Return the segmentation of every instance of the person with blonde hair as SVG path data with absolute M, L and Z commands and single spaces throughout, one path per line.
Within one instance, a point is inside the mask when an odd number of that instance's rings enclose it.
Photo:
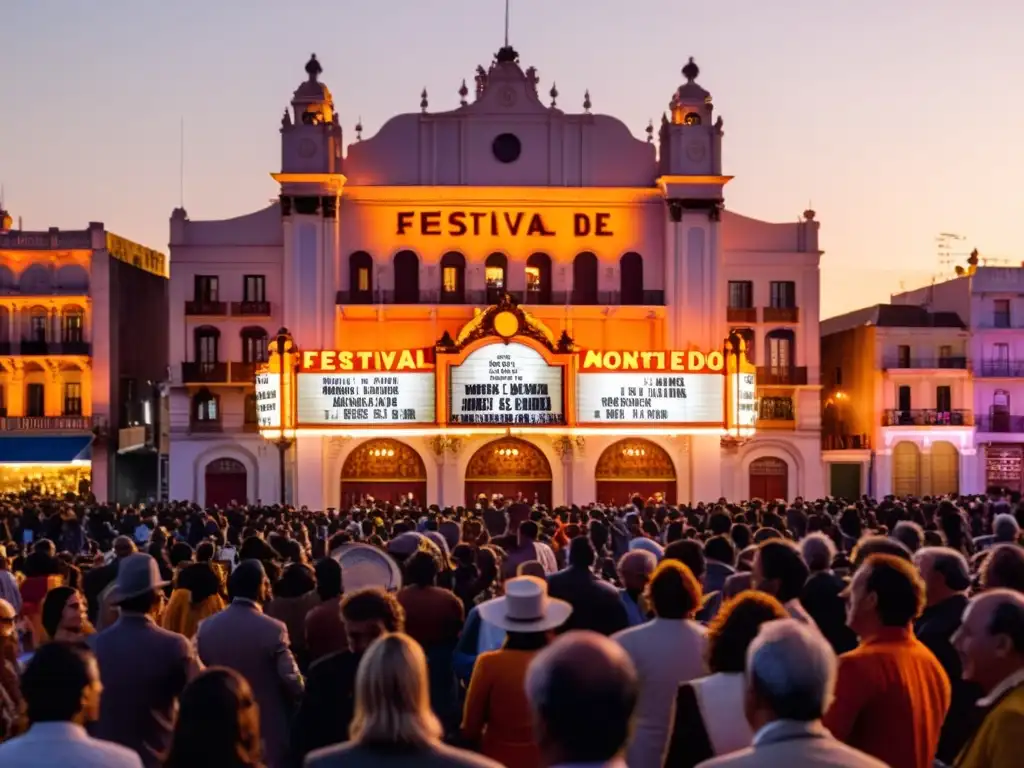
M 420 768 L 500 768 L 499 764 L 489 759 L 444 745 L 441 740 L 442 727 L 430 707 L 426 660 L 423 649 L 405 634 L 391 633 L 378 638 L 366 651 L 360 663 L 356 678 L 354 718 L 349 730 L 350 742 L 314 751 L 306 759 L 305 768 L 398 768 L 405 766 Z

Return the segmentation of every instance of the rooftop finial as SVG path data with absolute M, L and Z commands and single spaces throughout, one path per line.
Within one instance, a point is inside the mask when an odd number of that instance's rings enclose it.
M 428 96 L 426 88 L 423 88 L 421 95 L 421 100 L 420 105 L 422 112 L 426 113 L 428 106 Z
M 322 67 L 318 61 L 315 53 L 312 53 L 310 59 L 305 66 L 305 70 L 307 73 L 311 82 L 316 82 L 319 76 L 322 72 Z
M 585 112 L 589 113 L 592 105 L 591 100 L 589 89 L 587 91 L 586 89 L 583 105 Z
M 688 82 L 694 82 L 699 75 L 700 70 L 694 61 L 694 59 L 691 55 L 687 64 L 682 69 L 682 73 Z
M 505 15 L 504 38 L 504 47 L 509 47 L 509 33 L 510 11 L 510 0 L 505 0 Z
M 361 116 L 360 116 L 355 127 L 357 141 L 362 141 L 362 137 L 363 127 L 361 120 Z
M 463 79 L 460 87 L 458 92 L 460 97 L 460 106 L 467 106 L 467 97 L 469 92 L 467 84 L 465 79 Z
M 549 92 L 551 99 L 551 108 L 556 108 L 556 101 L 559 94 L 556 84 L 553 82 L 552 86 Z
M 645 129 L 647 136 L 647 143 L 653 143 L 653 133 L 654 131 L 653 120 L 649 120 L 649 121 Z

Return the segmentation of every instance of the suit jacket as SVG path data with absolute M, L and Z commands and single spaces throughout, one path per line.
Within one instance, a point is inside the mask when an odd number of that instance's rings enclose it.
M 617 591 L 611 584 L 601 581 L 589 569 L 571 566 L 548 577 L 550 597 L 569 602 L 573 608 L 572 614 L 560 630 L 564 632 L 572 630 L 590 630 L 609 636 L 628 627 L 628 616 Z
M 886 768 L 884 763 L 834 739 L 820 722 L 777 721 L 757 735 L 751 747 L 700 763 L 699 768 L 813 768 Z
M 142 768 L 143 764 L 138 754 L 127 747 L 90 737 L 82 727 L 69 722 L 42 722 L 35 724 L 24 734 L 0 745 L 0 765 L 21 768 L 52 768 L 59 765 L 68 768 Z
M 388 750 L 347 743 L 313 752 L 305 761 L 305 768 L 503 768 L 499 763 L 474 753 L 439 744 L 426 749 L 412 750 Z
M 979 707 L 979 714 L 984 714 L 984 719 L 953 764 L 958 768 L 1014 768 L 1021 763 L 1020 746 L 1024 738 L 1024 683 L 1020 683 L 996 698 L 987 708 Z
M 198 673 L 199 665 L 190 644 L 183 636 L 160 628 L 150 617 L 137 614 L 125 614 L 111 626 L 92 638 L 103 687 L 99 720 L 94 730 L 97 737 L 124 745 L 136 751 L 146 766 L 158 766 L 170 743 L 178 697 L 188 681 Z
M 299 709 L 292 734 L 292 749 L 299 764 L 306 755 L 315 750 L 347 741 L 351 722 L 354 714 L 354 690 L 356 673 L 362 656 L 351 651 L 341 651 L 326 656 L 313 663 L 308 672 L 306 690 Z
M 208 666 L 223 666 L 233 669 L 247 679 L 259 704 L 261 731 L 265 747 L 265 757 L 269 768 L 285 765 L 287 758 L 289 726 L 294 708 L 302 694 L 303 682 L 290 648 L 288 630 L 283 622 L 265 615 L 256 603 L 236 599 L 224 610 L 200 623 L 195 640 L 200 659 Z
M 800 599 L 802 606 L 812 618 L 837 655 L 857 648 L 857 636 L 846 624 L 846 602 L 839 595 L 846 586 L 846 582 L 842 577 L 830 572 L 819 572 L 812 575 L 805 584 Z
M 707 673 L 704 660 L 707 629 L 693 621 L 655 618 L 651 621 L 616 634 L 611 638 L 620 644 L 632 660 L 637 671 L 639 683 L 639 697 L 635 713 L 633 731 L 627 754 L 627 764 L 632 768 L 660 768 L 668 740 L 672 717 L 672 708 L 679 686 Z

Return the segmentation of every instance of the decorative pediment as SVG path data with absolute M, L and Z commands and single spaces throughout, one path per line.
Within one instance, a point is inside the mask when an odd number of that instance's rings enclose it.
M 535 340 L 552 353 L 563 354 L 572 352 L 574 348 L 573 340 L 563 331 L 561 337 L 556 340 L 554 333 L 544 324 L 523 309 L 510 294 L 504 293 L 498 302 L 479 313 L 461 329 L 453 341 L 446 331 L 437 345 L 437 351 L 444 353 L 457 353 L 477 340 L 488 337 L 495 337 L 507 343 L 515 337 L 526 337 Z

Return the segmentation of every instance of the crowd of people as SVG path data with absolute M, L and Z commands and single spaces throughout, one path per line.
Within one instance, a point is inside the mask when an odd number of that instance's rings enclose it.
M 501 498 L 483 499 L 472 510 L 367 501 L 342 512 L 255 505 L 205 509 L 186 502 L 129 507 L 25 494 L 0 498 L 0 765 L 201 768 L 404 766 L 439 768 L 796 766 L 1008 768 L 1022 764 L 1016 751 L 1024 733 L 1024 503 L 1004 497 L 719 502 L 682 507 L 636 496 L 625 506 L 550 508 Z

